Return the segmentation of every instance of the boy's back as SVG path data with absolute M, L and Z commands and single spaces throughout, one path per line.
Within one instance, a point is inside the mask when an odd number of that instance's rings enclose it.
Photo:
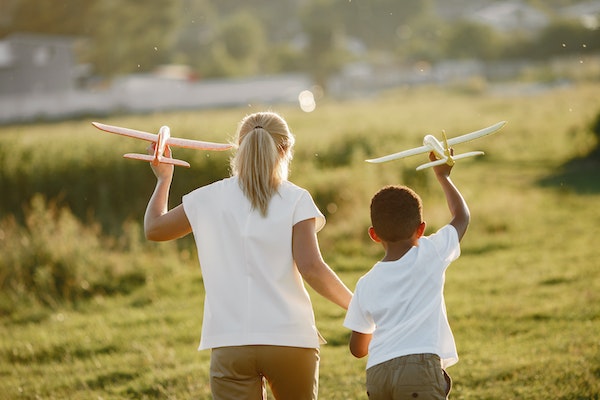
M 470 221 L 470 212 L 464 199 L 450 178 L 451 165 L 445 164 L 434 167 L 436 177 L 444 193 L 451 216 L 450 223 L 429 237 L 423 237 L 426 225 L 423 219 L 421 198 L 413 191 L 405 186 L 389 186 L 382 189 L 372 198 L 370 237 L 385 249 L 385 256 L 358 282 L 343 325 L 352 330 L 350 341 L 350 349 L 353 355 L 359 358 L 369 355 L 367 366 L 367 391 L 371 400 L 392 400 L 416 397 L 431 399 L 446 399 L 451 387 L 451 380 L 444 368 L 457 362 L 458 358 L 453 336 L 448 322 L 443 294 L 446 267 L 460 255 L 459 243 L 465 233 Z M 432 153 L 429 158 L 434 161 L 436 156 Z
M 370 271 L 361 278 L 357 284 L 344 324 L 349 329 L 363 333 L 373 333 L 373 338 L 370 344 L 367 368 L 396 357 L 411 354 L 429 353 L 438 354 L 442 360 L 443 368 L 456 363 L 458 359 L 451 330 L 447 319 L 443 293 L 445 271 L 449 264 L 459 256 L 460 250 L 456 230 L 448 224 L 435 234 L 427 237 L 420 237 L 418 246 L 412 247 L 400 260 L 376 263 Z

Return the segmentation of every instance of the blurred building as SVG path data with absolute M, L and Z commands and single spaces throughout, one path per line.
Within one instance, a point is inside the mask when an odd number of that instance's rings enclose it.
M 74 39 L 68 37 L 32 34 L 28 33 L 18 33 L 7 37 L 0 42 L 0 95 L 31 94 L 41 94 L 71 91 L 75 88 L 77 80 L 77 64 L 73 52 Z
M 592 30 L 600 29 L 600 1 L 596 0 L 591 0 L 591 1 L 580 3 L 565 7 L 561 11 L 561 15 L 574 19 L 579 20 L 583 26 Z
M 521 1 L 506 1 L 494 2 L 490 4 L 473 7 L 467 14 L 467 19 L 489 26 L 500 32 L 510 32 L 533 33 L 538 32 L 550 24 L 550 18 L 538 9 L 528 5 Z

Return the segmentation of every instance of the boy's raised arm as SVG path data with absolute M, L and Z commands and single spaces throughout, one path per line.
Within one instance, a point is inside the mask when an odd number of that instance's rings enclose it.
M 446 164 L 434 167 L 434 171 L 439 182 L 444 192 L 450 212 L 453 218 L 450 223 L 457 230 L 459 241 L 462 239 L 466 231 L 470 221 L 470 212 L 465 200 L 450 178 L 450 173 L 453 167 Z M 435 156 L 432 152 L 429 157 L 433 162 L 436 158 Z

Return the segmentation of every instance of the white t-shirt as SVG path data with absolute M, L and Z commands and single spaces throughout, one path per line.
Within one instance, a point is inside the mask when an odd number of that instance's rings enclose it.
M 266 217 L 262 217 L 258 210 L 254 210 L 239 186 L 238 178 L 234 176 L 197 189 L 183 197 L 183 206 L 195 238 L 206 293 L 201 338 L 199 349 L 256 344 L 317 348 L 319 341 L 311 302 L 301 276 L 294 263 L 292 255 L 292 229 L 295 224 L 306 219 L 316 218 L 317 232 L 325 223 L 325 219 L 308 192 L 286 180 L 281 184 L 277 193 L 271 199 Z
M 439 355 L 444 368 L 454 364 L 459 361 L 453 336 L 448 322 L 443 292 L 446 267 L 460 256 L 460 250 L 457 232 L 453 226 L 447 225 L 431 236 L 419 238 L 418 246 L 413 247 L 402 257 L 396 261 L 376 263 L 371 270 L 359 279 L 344 322 L 344 326 L 354 331 L 373 335 L 369 348 L 367 368 L 404 355 L 430 353 Z

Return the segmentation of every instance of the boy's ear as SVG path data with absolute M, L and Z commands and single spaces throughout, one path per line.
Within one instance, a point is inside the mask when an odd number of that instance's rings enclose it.
M 419 226 L 416 231 L 416 237 L 419 238 L 423 236 L 426 228 L 426 223 L 424 220 Z
M 370 237 L 374 242 L 379 243 L 381 242 L 381 240 L 376 233 L 372 225 L 368 229 L 368 233 Z

